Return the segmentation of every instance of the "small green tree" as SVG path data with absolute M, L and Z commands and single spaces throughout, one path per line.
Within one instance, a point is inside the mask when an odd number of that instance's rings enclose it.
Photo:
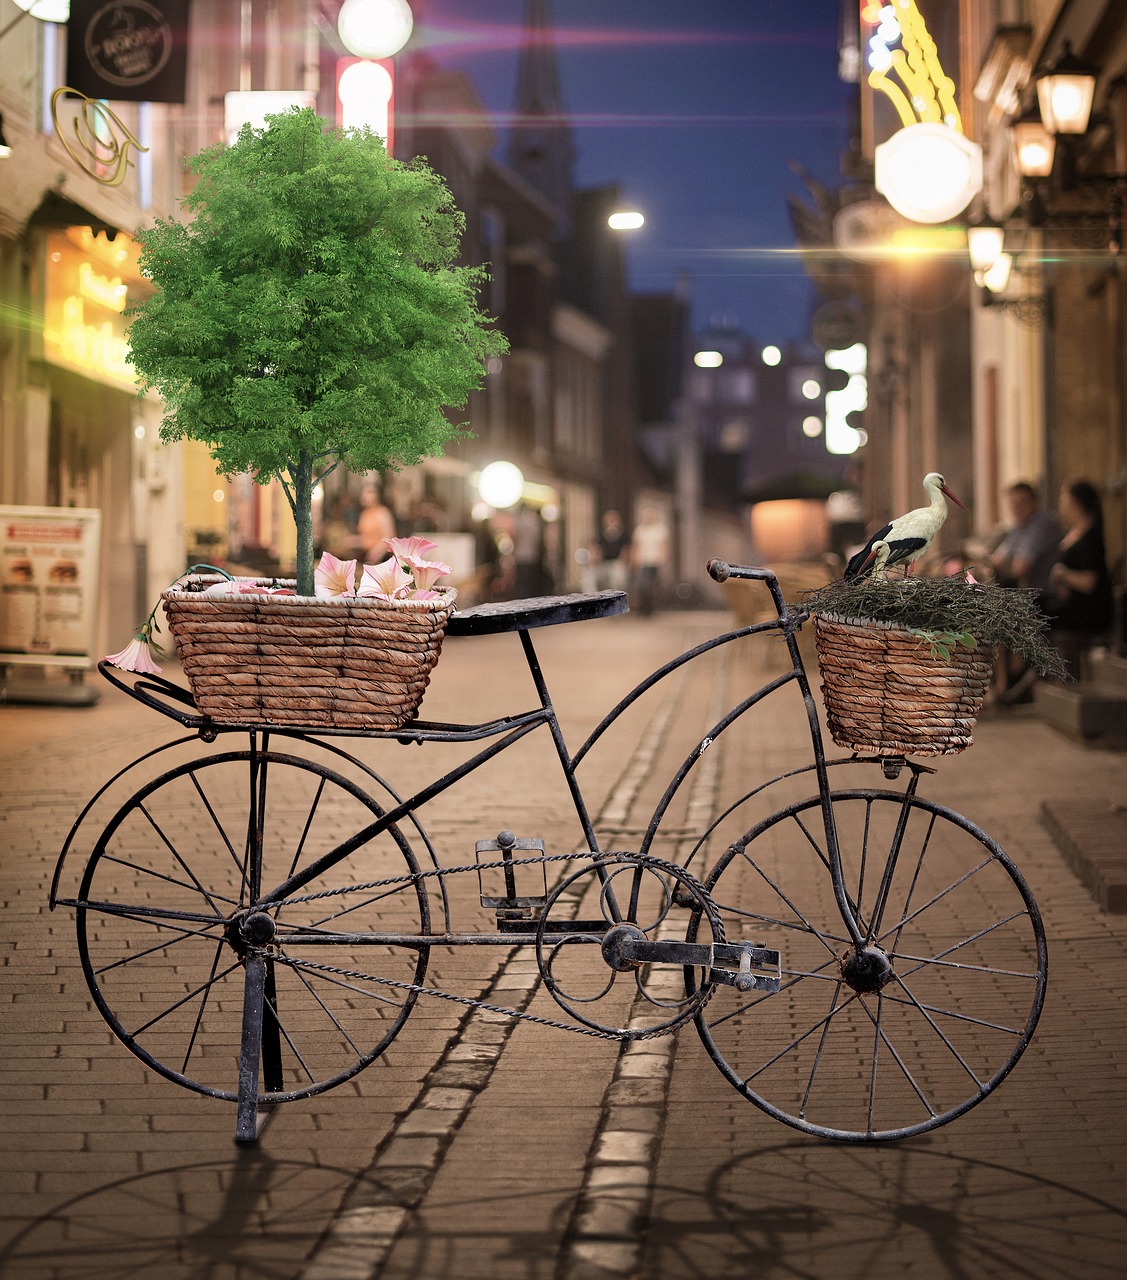
M 251 471 L 259 482 L 280 479 L 296 523 L 298 592 L 313 595 L 312 493 L 316 484 L 341 462 L 356 471 L 395 469 L 441 453 L 446 442 L 467 432 L 444 416 L 443 408 L 460 407 L 481 381 L 485 360 L 508 346 L 476 304 L 485 269 L 454 265 L 465 223 L 443 181 L 421 160 L 398 163 L 370 130 L 328 130 L 311 109 L 267 117 L 265 129 L 244 126 L 234 145 L 209 147 L 186 163 L 199 180 L 181 205 L 195 217 L 187 224 L 168 219 L 139 234 L 141 271 L 158 287 L 135 311 L 129 334 L 131 357 L 144 390 L 157 389 L 165 404 L 162 439 L 206 442 L 221 474 Z

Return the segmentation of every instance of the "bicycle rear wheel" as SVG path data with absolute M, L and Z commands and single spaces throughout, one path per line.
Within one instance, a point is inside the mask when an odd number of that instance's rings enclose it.
M 385 1050 L 409 1015 L 427 964 L 428 948 L 381 941 L 380 935 L 430 933 L 429 905 L 411 848 L 396 826 L 390 827 L 290 897 L 255 907 L 262 895 L 383 815 L 375 801 L 346 777 L 299 757 L 271 752 L 232 751 L 189 762 L 154 779 L 125 802 L 100 834 L 84 871 L 76 902 L 78 945 L 85 975 L 96 1004 L 117 1037 L 148 1066 L 180 1085 L 211 1096 L 237 1100 L 248 955 L 261 956 L 262 1086 L 257 1100 L 266 1104 L 316 1094 L 352 1077 Z
M 780 1121 L 811 1134 L 846 1141 L 881 1141 L 925 1132 L 953 1119 L 981 1101 L 1006 1077 L 1028 1044 L 1043 1004 L 1048 956 L 1039 912 L 1023 877 L 998 845 L 965 817 L 925 800 L 893 792 L 837 792 L 830 796 L 849 897 L 864 936 L 864 946 L 854 946 L 834 897 L 820 798 L 813 797 L 766 818 L 725 852 L 705 883 L 731 941 L 753 941 L 781 952 L 782 985 L 778 993 L 741 993 L 731 986 L 719 987 L 695 1021 L 703 1043 L 718 1067 L 742 1095 Z

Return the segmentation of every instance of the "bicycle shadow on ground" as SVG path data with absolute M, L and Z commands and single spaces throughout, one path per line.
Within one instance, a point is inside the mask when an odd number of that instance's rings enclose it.
M 376 1178 L 351 1169 L 273 1157 L 261 1148 L 243 1148 L 230 1158 L 194 1162 L 119 1178 L 60 1202 L 19 1229 L 0 1250 L 0 1274 L 7 1280 L 64 1280 L 159 1276 L 163 1280 L 229 1280 L 290 1280 L 298 1272 L 350 1189 L 365 1183 L 386 1201 L 394 1194 Z
M 753 1275 L 759 1280 L 787 1277 L 842 1280 L 871 1280 L 872 1276 L 909 1275 L 915 1280 L 978 1280 L 1026 1277 L 1030 1280 L 1119 1280 L 1127 1250 L 1127 1210 L 1064 1181 L 988 1160 L 925 1148 L 926 1139 L 872 1147 L 834 1146 L 797 1141 L 747 1152 L 716 1168 L 702 1191 L 667 1185 L 656 1186 L 637 1280 Z

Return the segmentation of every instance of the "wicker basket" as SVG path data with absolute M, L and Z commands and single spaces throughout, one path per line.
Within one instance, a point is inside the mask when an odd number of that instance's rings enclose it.
M 948 657 L 934 656 L 922 637 L 888 623 L 868 620 L 845 620 L 819 614 L 813 619 L 828 725 L 834 743 L 850 750 L 881 755 L 937 755 L 958 753 L 973 743 L 972 731 L 991 679 L 990 651 L 955 645 Z
M 344 729 L 398 729 L 415 715 L 439 652 L 457 592 L 448 589 L 433 600 L 382 601 L 369 598 L 318 598 L 290 595 L 205 596 L 199 591 L 222 579 L 193 574 L 162 595 L 169 627 L 199 711 L 216 722 Z

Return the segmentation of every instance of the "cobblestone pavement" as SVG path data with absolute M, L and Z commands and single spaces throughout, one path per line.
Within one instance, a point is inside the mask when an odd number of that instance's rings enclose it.
M 772 1277 L 1120 1277 L 1127 1257 L 1127 1096 L 1121 992 L 1127 984 L 1127 917 L 1103 914 L 1037 818 L 1050 797 L 1107 807 L 1126 798 L 1127 757 L 1075 746 L 1022 710 L 981 721 L 973 748 L 920 780 L 920 795 L 968 815 L 1008 850 L 1041 905 L 1050 956 L 1049 996 L 1033 1043 L 997 1092 L 950 1124 L 898 1143 L 859 1146 L 827 1142 L 783 1126 L 742 1098 L 711 1062 L 693 1026 L 626 1044 L 545 1024 L 571 1021 L 539 981 L 534 950 L 526 947 L 434 948 L 426 981 L 491 1009 L 423 996 L 381 1059 L 333 1090 L 279 1108 L 254 1147 L 233 1144 L 234 1107 L 175 1086 L 124 1049 L 94 1007 L 80 968 L 72 911 L 45 907 L 55 858 L 81 805 L 108 776 L 174 736 L 174 726 L 109 690 L 96 709 L 0 707 L 4 1040 L 0 1108 L 4 1150 L 0 1277 L 46 1277 L 417 1278 Z M 592 754 L 580 775 L 604 848 L 635 850 L 672 772 L 733 703 L 782 670 L 779 648 L 760 640 L 753 655 L 713 654 L 661 683 Z M 810 757 L 793 688 L 768 699 L 705 752 L 666 815 L 652 852 L 705 876 L 731 842 L 777 808 L 811 794 L 809 775 L 788 778 L 728 812 L 733 800 Z M 579 742 L 617 697 L 661 661 L 716 630 L 721 614 L 609 619 L 542 631 L 535 637 L 569 743 Z M 472 862 L 475 842 L 503 829 L 544 838 L 548 853 L 572 852 L 580 837 L 548 743 L 533 736 L 427 806 L 426 828 L 445 865 Z M 528 705 L 530 687 L 514 636 L 448 642 L 423 708 L 427 717 L 475 720 Z M 449 767 L 456 749 L 354 742 L 358 756 L 405 791 Z M 678 1001 L 677 971 L 657 970 L 640 995 L 619 981 L 593 1018 L 647 1027 Z M 455 927 L 490 930 L 474 875 L 446 879 Z M 552 906 L 558 918 L 599 909 L 592 878 L 579 876 Z M 841 768 L 842 786 L 903 787 L 852 765 Z M 119 783 L 117 803 L 166 766 L 151 760 Z M 86 851 L 77 847 L 63 874 L 63 896 L 76 889 Z M 963 938 L 989 888 L 952 914 Z M 783 842 L 780 866 L 813 887 L 826 877 L 799 870 Z M 1005 993 L 1002 978 L 974 992 L 983 1009 Z M 732 878 L 735 919 L 748 889 Z M 575 992 L 594 969 L 579 957 Z M 731 1025 L 716 1005 L 714 1038 Z

